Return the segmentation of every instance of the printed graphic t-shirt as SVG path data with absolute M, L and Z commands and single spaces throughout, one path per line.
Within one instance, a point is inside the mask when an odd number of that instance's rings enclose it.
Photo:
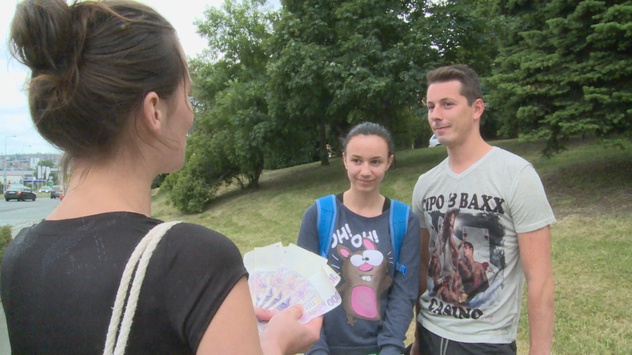
M 517 235 L 539 229 L 555 222 L 554 216 L 545 194 L 540 178 L 530 163 L 520 157 L 494 146 L 490 152 L 463 173 L 455 174 L 450 170 L 447 159 L 420 177 L 413 192 L 413 210 L 420 216 L 421 227 L 429 230 L 429 260 L 427 280 L 427 290 L 420 298 L 421 310 L 417 320 L 426 328 L 441 337 L 462 342 L 493 343 L 510 343 L 516 338 L 524 281 L 524 275 L 520 261 Z
M 365 217 L 357 214 L 347 208 L 341 201 L 339 194 L 336 200 L 338 213 L 328 257 L 328 264 L 340 274 L 341 280 L 337 287 L 343 300 L 341 305 L 325 314 L 323 328 L 320 339 L 307 354 L 341 354 L 348 355 L 378 353 L 386 355 L 401 354 L 404 350 L 404 342 L 408 328 L 413 317 L 413 310 L 418 291 L 420 252 L 420 230 L 418 217 L 413 213 L 409 214 L 407 231 L 400 249 L 399 262 L 408 268 L 406 275 L 395 271 L 393 251 L 389 225 L 390 200 L 386 200 L 383 213 L 375 217 Z M 297 244 L 305 249 L 318 253 L 319 245 L 317 222 L 318 209 L 315 203 L 306 210 L 303 218 Z

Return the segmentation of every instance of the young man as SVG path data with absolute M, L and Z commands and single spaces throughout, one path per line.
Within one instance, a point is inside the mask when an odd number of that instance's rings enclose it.
M 550 354 L 553 331 L 553 304 L 554 284 L 551 265 L 549 225 L 556 222 L 539 177 L 531 164 L 520 157 L 485 142 L 480 133 L 480 121 L 485 107 L 477 74 L 465 64 L 436 68 L 427 74 L 428 87 L 426 101 L 429 123 L 441 144 L 447 148 L 448 158 L 419 178 L 413 193 L 413 209 L 421 218 L 422 256 L 416 338 L 412 353 L 449 354 L 515 354 L 517 329 L 524 281 L 527 282 L 530 354 Z

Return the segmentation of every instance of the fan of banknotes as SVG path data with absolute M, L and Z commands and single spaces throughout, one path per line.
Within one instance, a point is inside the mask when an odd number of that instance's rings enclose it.
M 271 310 L 282 310 L 295 304 L 302 304 L 304 312 L 300 321 L 305 323 L 333 309 L 341 303 L 341 298 L 335 287 L 340 280 L 340 276 L 328 265 L 326 259 L 294 244 L 290 244 L 285 248 L 280 242 L 268 246 L 256 248 L 244 255 L 244 263 L 250 275 L 248 281 L 254 306 L 259 308 Z M 266 324 L 259 324 L 260 332 Z

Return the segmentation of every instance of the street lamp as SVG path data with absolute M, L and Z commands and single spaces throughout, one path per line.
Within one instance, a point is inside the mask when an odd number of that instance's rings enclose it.
M 4 161 L 4 174 L 3 187 L 3 191 L 6 191 L 7 179 L 7 142 L 8 138 L 14 138 L 18 136 L 14 135 L 11 135 L 13 136 L 6 136 L 5 138 L 5 142 Z

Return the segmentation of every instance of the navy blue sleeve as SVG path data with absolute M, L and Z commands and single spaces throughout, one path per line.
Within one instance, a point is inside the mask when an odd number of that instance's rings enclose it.
M 303 248 L 318 254 L 319 250 L 319 245 L 317 224 L 318 212 L 316 204 L 312 204 L 305 212 L 302 221 L 298 236 L 297 245 Z M 326 338 L 324 331 L 325 326 L 323 325 L 320 338 L 310 349 L 306 354 L 310 355 L 323 354 L 328 354 L 329 350 L 326 342 Z
M 318 212 L 316 204 L 312 204 L 305 212 L 303 217 L 298 236 L 297 245 L 303 248 L 318 254 L 319 248 L 318 233 L 317 226 L 317 222 Z
M 379 354 L 401 354 L 404 350 L 403 346 L 407 331 L 414 315 L 414 306 L 417 298 L 419 279 L 419 271 L 421 255 L 421 245 L 420 224 L 418 216 L 411 211 L 408 221 L 407 232 L 400 251 L 399 262 L 407 267 L 407 272 L 405 276 L 400 272 L 396 271 L 388 298 L 387 308 L 382 330 L 378 336 L 378 344 L 381 350 Z

